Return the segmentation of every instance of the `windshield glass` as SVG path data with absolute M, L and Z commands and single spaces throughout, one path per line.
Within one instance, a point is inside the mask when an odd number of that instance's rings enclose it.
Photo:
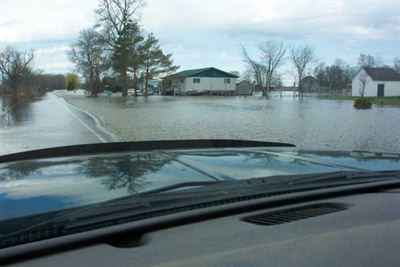
M 140 0 L 118 1 L 105 0 L 79 1 L 26 1 L 1 1 L 0 51 L 1 94 L 0 99 L 0 155 L 40 148 L 75 144 L 120 141 L 187 139 L 247 139 L 293 143 L 300 148 L 400 152 L 400 100 L 399 1 L 370 1 L 367 10 L 361 1 L 300 1 L 162 1 Z M 360 105 L 372 103 L 371 109 L 358 109 L 353 106 L 358 98 L 364 98 Z
M 267 0 L 204 1 L 110 0 L 42 1 L 34 0 L 14 1 L 1 0 L 0 8 L 0 221 L 82 206 L 186 183 L 228 182 L 254 178 L 350 171 L 383 171 L 400 169 L 400 2 L 396 0 L 364 2 L 360 1 L 279 1 Z M 165 141 L 160 143 L 130 143 L 140 141 Z M 94 146 L 58 147 L 90 144 Z M 50 149 L 39 152 L 27 152 L 39 149 Z M 194 140 L 179 144 L 178 140 Z

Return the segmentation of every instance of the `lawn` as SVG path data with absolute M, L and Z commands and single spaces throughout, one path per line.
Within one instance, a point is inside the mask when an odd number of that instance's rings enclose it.
M 400 97 L 398 96 L 394 97 L 364 97 L 367 99 L 373 103 L 371 104 L 380 105 L 393 105 L 400 106 Z M 323 99 L 338 100 L 349 100 L 353 101 L 360 97 L 344 96 L 328 96 L 324 97 L 320 97 Z

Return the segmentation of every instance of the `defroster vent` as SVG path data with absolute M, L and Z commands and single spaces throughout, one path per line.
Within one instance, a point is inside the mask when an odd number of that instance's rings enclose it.
M 309 218 L 337 212 L 342 211 L 347 209 L 346 205 L 334 203 L 319 203 L 315 204 L 277 211 L 264 213 L 255 215 L 249 217 L 243 218 L 244 221 L 260 225 L 274 225 L 292 222 Z

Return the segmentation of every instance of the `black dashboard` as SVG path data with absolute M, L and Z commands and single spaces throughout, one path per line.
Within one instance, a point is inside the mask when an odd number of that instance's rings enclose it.
M 12 266 L 213 266 L 398 266 L 400 262 L 400 188 L 378 192 L 336 197 L 315 201 L 298 203 L 293 205 L 262 209 L 205 220 L 186 222 L 181 224 L 147 232 L 140 236 L 127 233 L 117 238 L 111 238 L 105 241 L 44 255 L 13 263 Z

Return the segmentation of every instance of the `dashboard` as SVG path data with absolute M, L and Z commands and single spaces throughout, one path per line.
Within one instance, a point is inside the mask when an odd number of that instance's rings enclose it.
M 153 231 L 144 232 L 140 235 L 127 233 L 104 241 L 56 252 L 22 261 L 14 262 L 11 266 L 217 266 L 398 266 L 400 261 L 400 188 L 378 192 L 337 197 L 315 201 L 298 203 L 294 205 L 255 210 L 215 218 L 189 222 L 184 222 Z M 263 219 L 267 218 L 267 224 Z

